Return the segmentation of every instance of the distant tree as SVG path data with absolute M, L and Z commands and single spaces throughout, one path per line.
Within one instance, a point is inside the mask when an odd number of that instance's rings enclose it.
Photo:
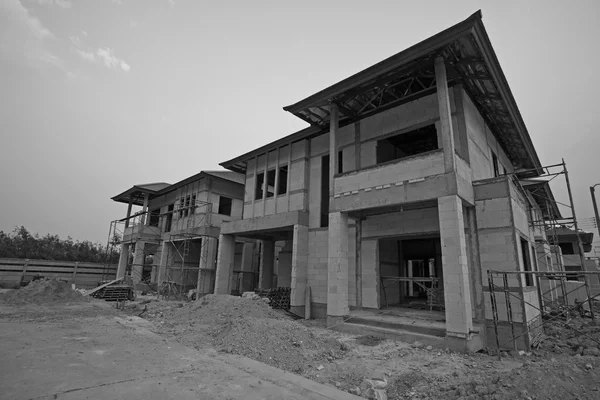
M 6 233 L 0 230 L 0 257 L 5 258 L 21 258 L 51 260 L 62 261 L 73 261 L 103 263 L 106 262 L 114 263 L 118 262 L 119 256 L 118 246 L 111 245 L 119 242 L 120 238 L 116 236 L 112 238 L 110 247 L 104 246 L 99 243 L 93 243 L 87 240 L 81 241 L 75 240 L 69 236 L 66 240 L 62 240 L 58 235 L 47 234 L 42 237 L 37 234 L 31 235 L 24 226 L 14 228 L 12 233 Z

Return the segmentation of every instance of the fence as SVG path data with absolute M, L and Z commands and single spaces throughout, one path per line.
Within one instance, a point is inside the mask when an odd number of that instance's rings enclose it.
M 22 282 L 30 281 L 33 277 L 38 275 L 47 278 L 54 278 L 64 280 L 70 283 L 75 283 L 77 287 L 90 288 L 96 287 L 102 279 L 111 280 L 115 279 L 116 275 L 117 265 L 112 265 L 106 266 L 105 264 L 95 263 L 63 261 L 56 261 L 25 259 L 20 259 L 0 258 L 0 287 L 13 287 L 17 286 Z

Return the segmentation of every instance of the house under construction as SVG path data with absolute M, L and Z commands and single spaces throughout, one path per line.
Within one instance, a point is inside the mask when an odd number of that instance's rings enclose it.
M 126 216 L 111 223 L 108 246 L 120 246 L 120 257 L 117 278 L 129 276 L 134 284 L 142 282 L 156 286 L 164 296 L 181 296 L 191 289 L 197 289 L 200 294 L 213 293 L 216 258 L 220 228 L 223 222 L 240 219 L 242 214 L 244 191 L 244 177 L 238 173 L 227 171 L 204 171 L 174 184 L 160 183 L 136 185 L 111 199 L 128 205 Z M 254 240 L 240 240 L 235 245 L 235 273 L 232 277 L 232 291 L 250 290 L 255 288 L 258 246 Z

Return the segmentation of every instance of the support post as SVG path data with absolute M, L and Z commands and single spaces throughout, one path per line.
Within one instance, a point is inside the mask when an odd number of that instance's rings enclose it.
M 456 194 L 438 198 L 439 221 L 442 251 L 443 275 L 446 322 L 446 336 L 469 340 L 472 332 L 472 309 L 471 294 L 467 255 L 467 249 L 464 225 L 463 209 L 461 200 Z
M 293 241 L 291 263 L 291 283 L 290 306 L 290 311 L 299 316 L 305 316 L 306 312 L 310 313 L 310 310 L 306 311 L 306 298 L 307 294 L 306 290 L 308 271 L 308 227 L 303 225 L 294 225 L 293 232 Z
M 438 56 L 435 60 L 435 73 L 440 122 L 442 140 L 442 144 L 444 152 L 444 164 L 446 173 L 453 172 L 455 169 L 455 160 L 454 151 L 455 147 L 450 104 L 446 69 L 444 60 L 442 56 Z
M 562 162 L 564 170 L 567 187 L 572 214 L 574 227 L 578 243 L 580 259 L 581 267 L 584 272 L 585 270 L 585 256 L 582 242 L 578 227 L 578 225 L 575 208 L 573 200 L 569 177 L 566 165 L 563 158 Z M 588 303 L 590 308 L 590 312 L 592 320 L 595 320 L 595 316 L 593 308 L 593 302 L 592 298 L 588 295 Z M 589 295 L 589 290 L 588 281 L 586 276 L 586 287 Z
M 128 204 L 127 214 L 126 217 L 125 224 L 125 228 L 128 228 L 129 226 L 129 218 L 131 217 L 132 205 L 132 200 L 130 200 Z
M 124 277 L 126 272 L 126 269 L 128 261 L 129 253 L 129 245 L 127 244 L 122 244 L 120 254 L 117 271 L 116 275 L 116 279 L 119 279 Z
M 144 253 L 145 246 L 145 242 L 138 241 L 135 245 L 135 250 L 132 268 L 131 275 L 132 281 L 134 285 L 137 283 L 141 282 L 142 278 L 144 264 L 145 258 L 145 251 Z
M 336 138 L 338 130 L 339 124 L 339 113 L 338 106 L 332 103 L 330 106 L 330 146 L 329 150 L 330 156 L 329 181 L 330 187 L 330 197 L 334 195 L 334 180 L 335 172 L 337 169 L 337 149 Z
M 259 289 L 268 289 L 272 288 L 273 279 L 274 261 L 274 251 L 275 253 L 274 241 L 270 240 L 263 240 L 261 248 L 260 267 L 259 272 Z
M 79 266 L 79 262 L 75 262 L 74 265 L 72 276 L 72 283 L 75 284 L 76 277 L 78 268 Z
M 140 225 L 145 225 L 146 223 L 146 213 L 148 209 L 148 205 L 149 197 L 148 193 L 145 193 L 144 196 L 143 207 L 140 221 Z
M 328 280 L 327 303 L 327 326 L 331 327 L 343 322 L 343 318 L 349 314 L 348 297 L 348 246 L 348 217 L 347 213 L 335 212 L 329 214 L 328 241 Z
M 217 238 L 205 236 L 202 238 L 197 285 L 196 300 L 198 300 L 205 295 L 213 293 L 214 287 L 216 267 L 215 263 L 217 247 Z
M 214 294 L 230 294 L 231 290 L 230 286 L 234 267 L 235 249 L 235 235 L 227 235 L 221 234 L 219 238 L 217 265 Z

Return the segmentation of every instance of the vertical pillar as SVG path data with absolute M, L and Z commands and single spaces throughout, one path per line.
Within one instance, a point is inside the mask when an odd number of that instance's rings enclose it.
M 303 225 L 295 225 L 293 232 L 293 241 L 291 259 L 291 285 L 290 310 L 297 315 L 304 316 L 306 304 L 305 298 L 308 272 L 308 227 Z
M 251 291 L 255 288 L 255 284 L 253 270 L 253 254 L 254 244 L 252 243 L 246 242 L 243 244 L 241 265 L 242 277 L 240 292 Z
M 159 291 L 163 283 L 166 279 L 166 273 L 168 261 L 169 251 L 168 242 L 163 240 L 160 256 L 159 267 L 158 272 L 157 283 Z
M 131 215 L 132 207 L 132 201 L 131 198 L 128 204 L 128 206 L 127 213 L 125 223 L 125 228 L 129 227 L 129 219 Z
M 277 285 L 280 287 L 289 287 L 293 288 L 292 283 L 292 268 L 293 248 L 295 244 L 293 240 L 286 240 L 284 247 L 280 251 L 278 255 L 277 278 Z
M 438 198 L 438 206 L 442 254 L 446 326 L 447 337 L 465 339 L 469 339 L 472 331 L 472 317 L 471 294 L 467 255 L 467 246 L 465 234 L 462 202 L 458 196 L 453 195 Z
M 338 108 L 336 104 L 330 104 L 330 150 L 329 148 L 330 158 L 329 180 L 330 186 L 330 196 L 333 196 L 334 192 L 334 177 L 337 170 L 337 149 L 336 138 L 339 126 L 339 112 Z
M 117 271 L 116 275 L 116 279 L 123 278 L 125 275 L 128 260 L 129 254 L 129 245 L 127 244 L 122 244 L 121 247 L 120 254 Z
M 196 300 L 199 300 L 203 296 L 207 294 L 212 294 L 214 290 L 215 274 L 216 265 L 215 264 L 217 248 L 217 239 L 212 237 L 205 236 L 202 239 L 200 254 L 199 269 L 197 284 L 197 291 Z
M 338 212 L 329 213 L 328 242 L 328 281 L 327 304 L 327 326 L 330 327 L 343 321 L 343 317 L 349 314 L 348 297 L 348 233 L 348 218 L 347 214 Z
M 451 111 L 447 78 L 446 69 L 443 57 L 439 56 L 435 60 L 435 73 L 438 103 L 442 141 L 442 144 L 444 152 L 444 158 L 445 172 L 451 172 L 455 170 L 455 161 L 454 150 L 455 148 L 453 130 L 451 116 Z
M 218 253 L 214 294 L 230 294 L 231 289 L 230 284 L 233 271 L 235 255 L 235 235 L 225 235 L 221 234 L 219 237 Z
M 132 268 L 131 275 L 132 280 L 133 284 L 139 283 L 142 279 L 142 274 L 144 265 L 145 257 L 144 249 L 145 247 L 145 242 L 137 241 L 135 245 L 135 250 Z
M 146 213 L 148 209 L 148 205 L 149 197 L 148 193 L 144 193 L 144 198 L 142 212 L 140 221 L 140 225 L 145 225 L 147 221 L 148 222 L 149 222 L 149 218 L 146 218 Z
M 272 287 L 273 276 L 274 260 L 274 253 L 275 249 L 274 245 L 274 241 L 270 240 L 263 240 L 262 243 L 261 261 L 260 265 L 259 278 L 259 289 L 268 289 Z

